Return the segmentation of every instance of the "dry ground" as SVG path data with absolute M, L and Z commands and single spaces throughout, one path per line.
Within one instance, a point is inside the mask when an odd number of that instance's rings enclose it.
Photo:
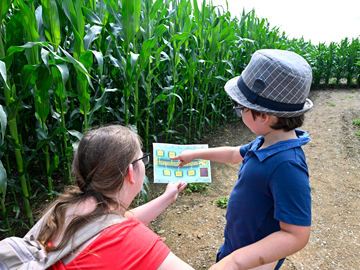
M 352 269 L 356 270 L 360 269 L 360 217 L 360 138 L 355 136 L 355 132 L 360 130 L 360 126 L 353 125 L 353 120 L 360 117 L 360 90 L 313 90 L 310 95 L 310 99 L 315 103 L 314 107 L 307 115 L 305 125 L 301 128 L 308 132 L 312 139 L 304 148 L 309 168 L 313 202 L 313 221 L 311 237 L 309 243 L 302 251 L 287 258 L 282 269 Z M 225 164 L 212 162 L 212 183 L 206 191 L 189 195 L 184 194 L 148 226 L 159 234 L 174 253 L 196 269 L 208 269 L 214 262 L 217 250 L 223 242 L 223 231 L 225 224 L 225 215 L 226 209 L 222 209 L 216 205 L 216 201 L 223 197 L 228 197 L 237 179 L 238 164 Z M 240 121 L 225 126 L 215 134 L 209 136 L 201 141 L 212 147 L 229 145 L 233 146 L 245 144 L 253 140 L 256 136 Z M 166 186 L 159 184 L 152 184 L 150 197 L 159 196 L 164 190 Z M 150 171 L 148 174 L 150 181 L 152 176 Z

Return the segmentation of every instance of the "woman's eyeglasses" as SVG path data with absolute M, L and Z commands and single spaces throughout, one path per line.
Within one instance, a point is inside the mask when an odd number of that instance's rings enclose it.
M 243 115 L 243 113 L 244 109 L 248 108 L 243 106 L 237 105 L 236 104 L 233 108 L 235 112 L 235 113 L 240 119 Z
M 138 161 L 141 160 L 143 161 L 144 165 L 148 165 L 150 161 L 150 155 L 152 154 L 148 153 L 143 153 L 143 157 L 140 158 L 131 163 L 132 164 L 133 164 Z

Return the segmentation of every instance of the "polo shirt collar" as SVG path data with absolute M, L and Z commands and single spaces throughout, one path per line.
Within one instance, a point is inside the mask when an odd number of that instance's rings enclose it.
M 260 162 L 262 162 L 267 158 L 282 151 L 297 147 L 300 147 L 306 144 L 310 141 L 310 138 L 308 134 L 304 131 L 297 129 L 295 129 L 296 134 L 298 138 L 289 140 L 281 141 L 275 144 L 263 149 L 257 150 L 263 142 L 264 138 L 263 136 L 256 138 L 254 143 L 250 149 L 249 148 L 249 152 L 253 152 L 256 155 Z

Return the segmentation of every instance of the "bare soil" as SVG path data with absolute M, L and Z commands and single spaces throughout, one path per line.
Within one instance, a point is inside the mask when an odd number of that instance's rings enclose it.
M 353 125 L 353 120 L 360 117 L 360 90 L 312 90 L 309 97 L 314 103 L 314 107 L 306 116 L 305 125 L 301 128 L 310 134 L 312 140 L 303 148 L 306 154 L 310 173 L 310 184 L 312 188 L 312 197 L 313 221 L 311 237 L 307 246 L 301 251 L 287 258 L 284 263 L 282 269 L 360 269 L 360 218 L 360 138 L 354 134 L 360 130 L 360 126 Z M 228 198 L 237 178 L 238 164 L 225 164 L 212 162 L 212 183 L 207 190 L 188 195 L 184 192 L 174 203 L 148 226 L 157 233 L 176 255 L 188 263 L 196 269 L 207 269 L 214 263 L 217 250 L 223 242 L 223 234 L 226 210 L 217 206 L 216 201 L 224 197 Z M 200 141 L 212 147 L 244 145 L 256 137 L 240 120 L 223 126 L 221 130 Z M 160 195 L 165 189 L 165 185 L 157 184 L 151 184 L 150 199 Z M 148 177 L 152 182 L 152 174 L 149 170 Z

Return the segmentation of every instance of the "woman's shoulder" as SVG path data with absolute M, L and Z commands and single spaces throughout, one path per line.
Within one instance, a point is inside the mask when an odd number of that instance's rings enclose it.
M 148 237 L 152 236 L 155 237 L 159 237 L 141 222 L 135 218 L 126 218 L 125 220 L 119 223 L 114 225 L 107 228 L 101 233 L 100 238 L 104 237 L 106 238 L 110 237 L 117 238 L 123 238 L 127 236 L 128 235 L 134 236 L 136 239 L 138 235 L 147 235 Z
M 105 231 L 102 232 L 109 232 L 118 230 L 131 229 L 138 226 L 143 227 L 140 225 L 143 225 L 140 221 L 135 218 L 126 218 L 121 222 L 116 224 L 109 227 L 103 230 Z M 144 226 L 146 227 L 145 224 Z

